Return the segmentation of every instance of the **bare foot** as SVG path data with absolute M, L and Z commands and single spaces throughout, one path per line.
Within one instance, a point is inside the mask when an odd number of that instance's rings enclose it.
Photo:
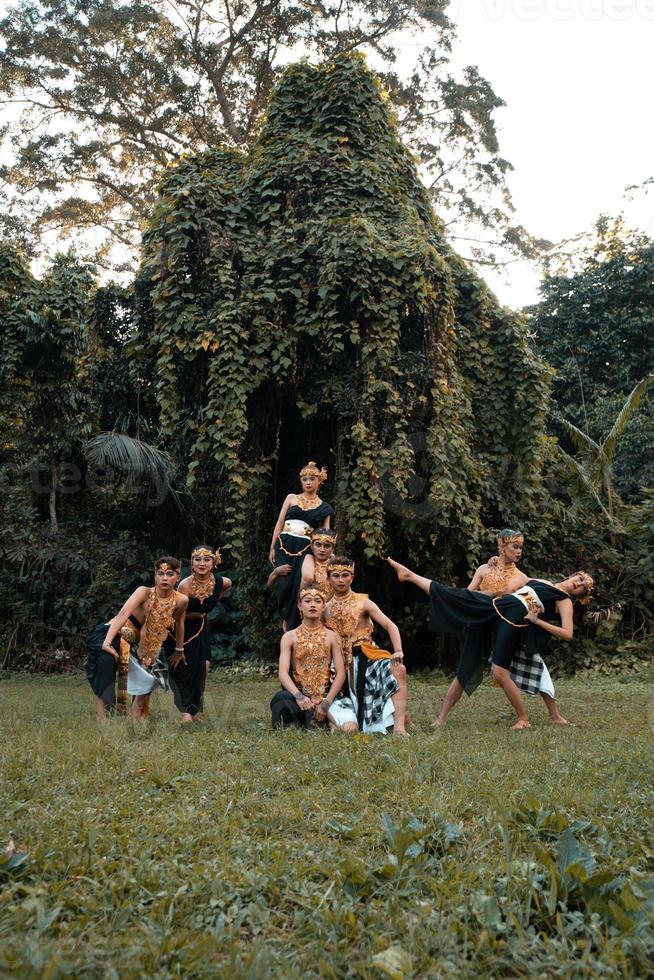
M 573 724 L 561 716 L 560 715 L 557 717 L 551 717 L 550 719 L 551 723 L 559 725 L 564 725 L 569 726 Z
M 194 715 L 196 716 L 192 716 L 192 718 L 193 722 L 198 723 L 203 723 L 203 718 L 198 715 Z
M 399 581 L 407 581 L 410 576 L 410 570 L 396 561 L 389 557 L 387 557 L 387 562 L 389 563 L 396 573 Z
M 436 728 L 440 728 L 445 727 L 446 723 L 446 720 L 437 719 L 431 723 L 431 727 Z
M 527 729 L 531 727 L 529 722 L 526 718 L 524 719 L 519 719 L 511 728 L 518 731 Z
M 193 720 L 193 716 L 186 712 L 185 711 L 182 715 L 181 722 L 185 724 L 187 723 L 191 723 Z
M 403 729 L 399 730 L 401 729 L 394 728 L 393 733 L 395 736 L 402 737 L 408 737 L 408 733 Z

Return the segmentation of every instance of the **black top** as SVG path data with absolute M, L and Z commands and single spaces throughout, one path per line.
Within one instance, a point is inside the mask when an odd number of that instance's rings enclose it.
M 314 529 L 319 528 L 326 517 L 333 517 L 334 511 L 332 505 L 325 501 L 321 501 L 320 505 L 314 508 L 307 510 L 302 509 L 299 505 L 295 504 L 290 506 L 285 516 L 285 520 L 302 520 Z

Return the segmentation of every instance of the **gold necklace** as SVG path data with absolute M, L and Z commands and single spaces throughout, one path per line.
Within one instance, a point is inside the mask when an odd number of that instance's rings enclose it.
M 511 563 L 509 566 L 503 565 L 498 565 L 491 568 L 484 576 L 480 584 L 480 591 L 494 595 L 498 595 L 504 593 L 509 583 L 516 573 L 517 569 L 515 563 Z
M 324 698 L 329 686 L 331 657 L 328 645 L 326 641 L 327 629 L 322 623 L 312 629 L 302 624 L 295 629 L 296 638 L 294 646 L 293 665 L 294 680 L 303 693 L 316 703 Z
M 179 593 L 173 590 L 170 596 L 166 598 L 158 595 L 153 587 L 150 598 L 150 605 L 141 630 L 139 645 L 137 651 L 139 658 L 146 667 L 152 666 L 158 658 L 164 641 L 174 623 L 174 612 Z
M 308 497 L 303 493 L 297 494 L 297 502 L 299 507 L 303 510 L 311 510 L 317 508 L 323 502 L 317 497 Z
M 191 592 L 191 596 L 196 598 L 202 603 L 213 594 L 216 582 L 213 573 L 210 574 L 207 580 L 203 582 L 196 577 L 195 573 L 192 572 Z

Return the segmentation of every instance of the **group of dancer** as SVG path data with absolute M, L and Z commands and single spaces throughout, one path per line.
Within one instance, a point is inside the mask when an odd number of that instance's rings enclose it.
M 333 730 L 406 734 L 408 690 L 401 636 L 397 626 L 367 595 L 353 591 L 355 565 L 349 557 L 335 554 L 338 534 L 330 525 L 335 510 L 318 495 L 327 474 L 311 460 L 300 472 L 301 491 L 286 496 L 271 538 L 269 587 L 275 591 L 282 628 L 278 674 L 282 689 L 270 701 L 273 726 L 327 727 Z M 584 572 L 577 572 L 556 584 L 529 577 L 518 568 L 524 542 L 521 532 L 507 529 L 498 535 L 499 554 L 478 568 L 466 589 L 452 587 L 417 574 L 392 559 L 387 559 L 400 581 L 414 584 L 430 597 L 432 630 L 448 634 L 465 632 L 465 643 L 456 676 L 447 692 L 435 725 L 442 726 L 464 691 L 470 695 L 480 683 L 485 665 L 490 662 L 494 683 L 502 689 L 516 714 L 515 730 L 530 727 L 522 693 L 541 694 L 554 724 L 568 724 L 559 711 L 550 675 L 537 650 L 537 636 L 542 631 L 562 640 L 573 636 L 573 600 L 589 603 L 594 581 Z M 190 575 L 177 586 L 182 565 L 177 558 L 163 557 L 156 562 L 154 587 L 139 587 L 112 620 L 93 629 L 87 638 L 89 679 L 95 694 L 99 720 L 115 702 L 115 682 L 118 677 L 118 706 L 124 711 L 128 694 L 132 699 L 132 717 L 147 718 L 150 693 L 157 687 L 172 687 L 183 722 L 198 720 L 210 658 L 210 634 L 206 616 L 233 583 L 214 573 L 221 556 L 204 544 L 192 549 Z M 372 638 L 375 627 L 385 630 L 392 652 L 379 647 Z

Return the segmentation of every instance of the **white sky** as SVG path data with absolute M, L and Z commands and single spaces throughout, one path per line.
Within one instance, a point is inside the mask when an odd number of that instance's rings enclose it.
M 454 66 L 476 65 L 507 105 L 497 113 L 501 153 L 516 169 L 508 178 L 517 210 L 515 218 L 535 236 L 557 241 L 588 231 L 600 213 L 616 214 L 624 210 L 629 223 L 654 237 L 654 187 L 648 196 L 641 192 L 632 204 L 624 197 L 624 188 L 654 175 L 654 133 L 652 105 L 654 74 L 654 0 L 452 0 L 449 14 L 459 30 L 454 52 Z M 479 271 L 505 304 L 518 307 L 537 301 L 540 271 L 526 262 L 518 262 L 500 274 L 483 267 Z M 409 60 L 429 39 L 424 35 L 413 44 L 403 45 L 403 55 Z M 9 4 L 0 0 L 0 14 Z M 453 243 L 465 255 L 463 243 Z
M 654 190 L 630 204 L 624 196 L 624 188 L 654 175 L 654 115 L 652 108 L 654 73 L 654 0 L 452 0 L 450 15 L 458 27 L 457 63 L 477 65 L 507 106 L 498 112 L 500 151 L 516 168 L 509 179 L 519 221 L 534 235 L 556 241 L 588 230 L 600 213 L 625 213 L 629 224 L 654 236 Z M 509 266 L 505 279 L 484 269 L 483 275 L 504 303 L 516 307 L 536 301 L 539 272 L 522 263 Z

